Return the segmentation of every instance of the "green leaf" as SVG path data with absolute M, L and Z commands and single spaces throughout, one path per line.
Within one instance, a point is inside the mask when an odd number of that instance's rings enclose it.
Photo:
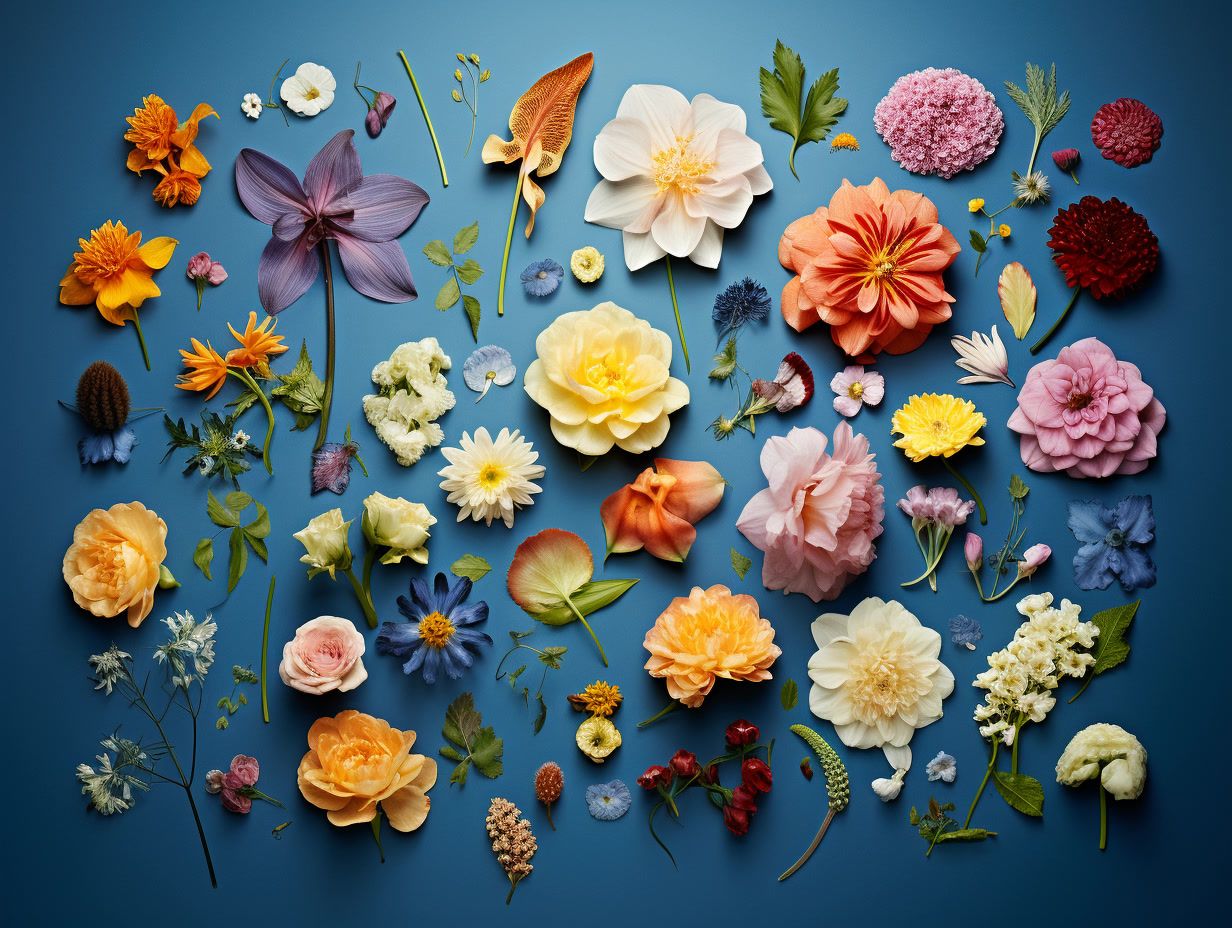
M 246 569 L 247 563 L 247 547 L 244 540 L 244 533 L 242 529 L 237 527 L 230 532 L 229 547 L 230 555 L 227 593 L 232 593 Z
M 761 102 L 763 115 L 769 120 L 771 127 L 789 135 L 794 139 L 787 161 L 794 176 L 798 176 L 794 167 L 794 156 L 799 147 L 808 142 L 817 142 L 825 138 L 841 113 L 847 108 L 847 100 L 833 97 L 838 88 L 838 70 L 834 69 L 822 75 L 809 89 L 806 99 L 803 94 L 805 70 L 801 57 L 780 41 L 776 41 L 773 57 L 773 72 L 765 68 L 760 69 Z
M 970 232 L 970 243 L 972 248 L 978 253 L 984 253 L 986 250 L 986 239 L 976 230 L 972 229 Z
M 277 376 L 281 384 L 270 391 L 271 396 L 278 397 L 286 407 L 294 413 L 296 418 L 295 430 L 304 430 L 313 423 L 322 410 L 324 399 L 324 383 L 314 373 L 311 360 L 306 347 L 306 342 L 302 342 L 298 360 L 290 373 Z
M 465 262 L 456 268 L 458 276 L 464 284 L 471 285 L 478 281 L 484 274 L 484 269 L 474 259 L 468 258 Z
M 571 598 L 578 611 L 584 616 L 588 616 L 592 613 L 612 603 L 639 581 L 635 579 L 613 579 L 586 582 Z M 564 602 L 531 616 L 535 620 L 551 626 L 563 626 L 576 621 L 577 616 Z
M 790 711 L 796 707 L 798 703 L 798 686 L 794 679 L 787 679 L 782 686 L 780 697 L 783 710 Z
M 731 566 L 742 581 L 753 564 L 751 559 L 738 551 L 732 546 L 730 553 Z
M 234 527 L 239 525 L 240 521 L 238 513 L 233 512 L 218 501 L 211 491 L 207 490 L 207 515 L 214 524 L 223 527 Z
M 245 538 L 248 544 L 252 549 L 253 553 L 264 562 L 268 562 L 268 548 L 266 543 L 262 537 L 250 535 L 246 529 L 241 529 L 244 533 Z
M 497 738 L 492 727 L 483 727 L 481 715 L 475 708 L 471 692 L 463 692 L 447 707 L 442 733 L 451 744 L 440 748 L 441 755 L 458 763 L 450 778 L 450 782 L 464 784 L 471 764 L 485 777 L 496 778 L 503 772 L 503 739 Z
M 1069 91 L 1057 95 L 1056 67 L 1054 62 L 1047 74 L 1037 65 L 1026 63 L 1026 90 L 1009 81 L 1004 82 L 1007 92 L 1036 128 L 1036 147 L 1048 133 L 1052 131 L 1066 114 L 1071 104 Z
M 541 692 L 536 694 L 537 708 L 537 712 L 532 724 L 533 734 L 538 734 L 542 729 L 546 720 L 547 714 L 547 706 Z
M 709 378 L 720 381 L 725 381 L 731 377 L 737 368 L 737 339 L 733 336 L 728 338 L 723 349 L 712 358 L 715 365 L 709 374 Z
M 1122 664 L 1130 655 L 1130 645 L 1124 640 L 1141 604 L 1141 599 L 1130 603 L 1110 608 L 1095 614 L 1090 620 L 1100 629 L 1090 653 L 1095 657 L 1094 663 L 1088 667 L 1082 686 L 1070 699 L 1070 704 L 1086 690 L 1095 676 Z
M 1043 788 L 1039 781 L 1028 775 L 1020 773 L 1015 774 L 1000 770 L 993 770 L 994 786 L 1007 804 L 1022 814 L 1034 817 L 1042 817 L 1043 813 L 1044 797 Z
M 457 280 L 451 275 L 442 286 L 435 299 L 435 305 L 438 310 L 445 310 L 456 304 L 460 296 L 460 289 Z
M 240 491 L 233 491 L 226 494 L 224 501 L 226 508 L 237 515 L 253 503 L 253 499 L 250 494 Z
M 453 252 L 456 254 L 463 254 L 467 252 L 476 244 L 479 234 L 479 224 L 476 220 L 472 224 L 461 229 L 455 234 L 453 241 Z
M 247 525 L 243 527 L 245 531 L 250 537 L 257 538 L 266 538 L 270 533 L 270 523 L 267 509 L 261 503 L 254 500 L 255 505 L 257 512 L 257 517 Z
M 1030 488 L 1016 473 L 1011 478 L 1009 486 L 1009 493 L 1013 499 L 1019 500 L 1023 499 L 1028 495 Z
M 443 267 L 448 267 L 452 265 L 453 261 L 451 253 L 442 241 L 438 240 L 433 240 L 426 244 L 423 249 L 423 253 L 433 264 Z
M 805 99 L 800 133 L 796 148 L 807 142 L 819 142 L 825 139 L 837 121 L 837 117 L 846 111 L 848 100 L 834 97 L 839 87 L 839 70 L 835 68 L 825 73 L 812 84 Z
M 551 669 L 559 669 L 562 665 L 562 658 L 567 652 L 567 647 L 561 646 L 550 646 L 542 649 L 537 656 L 539 661 Z
M 462 296 L 462 301 L 464 310 L 470 324 L 473 338 L 477 341 L 477 337 L 481 316 L 481 309 L 480 300 L 468 294 Z
M 474 583 L 479 581 L 492 570 L 490 563 L 483 557 L 471 554 L 465 554 L 450 565 L 450 571 L 456 576 L 469 579 Z
M 936 837 L 936 843 L 940 843 L 948 841 L 975 841 L 984 840 L 990 837 L 994 837 L 998 833 L 981 828 L 966 828 L 945 832 Z
M 212 580 L 211 571 L 211 566 L 213 555 L 213 542 L 212 538 L 206 537 L 199 540 L 194 551 L 193 558 L 193 562 L 201 571 L 207 580 Z

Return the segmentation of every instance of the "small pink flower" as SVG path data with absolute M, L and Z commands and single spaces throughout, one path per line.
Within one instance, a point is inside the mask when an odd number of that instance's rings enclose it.
M 251 811 L 252 799 L 244 794 L 238 789 L 224 786 L 221 795 L 223 807 L 228 811 L 239 814 L 247 814 Z
M 193 281 L 203 281 L 212 286 L 217 286 L 226 280 L 228 275 L 222 264 L 212 259 L 207 252 L 199 252 L 190 259 L 187 266 L 186 276 Z
M 259 763 L 256 758 L 241 754 L 234 757 L 231 763 L 229 774 L 240 787 L 248 787 L 255 786 L 259 778 Z
M 833 403 L 834 409 L 840 414 L 846 417 L 854 417 L 865 403 L 876 407 L 884 397 L 884 377 L 875 371 L 866 371 L 862 365 L 851 365 L 836 373 L 829 385 L 836 395 Z
M 753 391 L 763 400 L 774 405 L 777 412 L 784 413 L 804 405 L 811 400 L 814 390 L 814 382 L 811 370 L 801 356 L 793 351 L 784 357 L 773 380 L 755 379 L 752 384 Z
M 926 491 L 922 484 L 911 488 L 903 499 L 898 500 L 897 507 L 912 518 L 913 522 L 926 522 L 935 523 L 951 530 L 955 527 L 964 524 L 975 507 L 974 502 L 962 500 L 955 489 L 944 487 L 933 488 Z
M 283 658 L 279 666 L 279 674 L 285 684 L 302 692 L 317 695 L 332 691 L 345 692 L 355 689 L 368 677 L 362 659 L 365 649 L 364 637 L 349 620 L 331 616 L 320 616 L 305 623 L 298 628 L 293 639 L 284 645 Z
M 1051 549 L 1048 545 L 1040 543 L 1032 546 L 1025 551 L 1022 559 L 1018 565 L 1018 578 L 1030 577 L 1041 566 L 1048 561 L 1051 555 Z
M 216 769 L 212 769 L 205 775 L 205 788 L 207 792 L 212 795 L 218 794 L 223 788 L 225 775 L 223 771 Z
M 968 568 L 973 572 L 977 572 L 983 567 L 983 552 L 984 546 L 981 536 L 973 532 L 968 532 L 964 544 L 964 555 Z

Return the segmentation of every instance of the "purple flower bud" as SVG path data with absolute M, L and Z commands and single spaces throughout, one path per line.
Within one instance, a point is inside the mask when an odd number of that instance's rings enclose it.
M 394 96 L 384 91 L 379 91 L 376 98 L 373 108 L 378 115 L 382 128 L 388 123 L 390 116 L 396 105 L 396 100 Z
M 375 138 L 379 136 L 383 128 L 383 124 L 376 109 L 369 109 L 365 118 L 365 127 L 370 137 Z
M 979 572 L 983 564 L 983 542 L 981 536 L 973 532 L 968 532 L 965 539 L 964 548 L 964 553 L 968 568 L 973 572 Z
M 1029 577 L 1051 557 L 1051 548 L 1044 544 L 1035 544 L 1024 552 L 1023 558 L 1018 565 L 1018 576 L 1022 578 Z
M 1069 172 L 1073 170 L 1079 162 L 1080 158 L 1080 153 L 1078 149 L 1074 148 L 1067 148 L 1054 151 L 1051 156 L 1058 169 L 1062 171 Z

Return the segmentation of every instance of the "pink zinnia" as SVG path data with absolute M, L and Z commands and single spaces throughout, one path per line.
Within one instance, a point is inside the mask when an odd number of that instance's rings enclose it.
M 850 365 L 834 375 L 829 385 L 836 395 L 832 406 L 841 416 L 854 417 L 865 403 L 876 407 L 884 397 L 884 377 L 875 371 L 866 371 L 862 365 Z
M 1018 399 L 1018 407 L 1008 420 L 1008 428 L 1020 434 L 1020 454 L 1028 467 L 1039 472 L 1065 472 L 1076 478 L 1140 473 L 1157 453 L 1157 436 L 1166 422 L 1166 412 L 1136 365 L 1118 360 L 1109 348 L 1096 338 L 1086 338 L 1062 350 L 1056 359 L 1042 362 L 1031 369 Z
M 874 541 L 883 531 L 884 493 L 867 438 L 853 433 L 849 423 L 841 422 L 834 432 L 832 452 L 826 452 L 827 437 L 815 428 L 793 428 L 786 437 L 769 437 L 762 450 L 760 464 L 770 484 L 751 499 L 738 518 L 737 529 L 764 554 L 762 580 L 767 589 L 803 593 L 815 601 L 836 599 L 851 578 L 864 572 L 876 557 Z

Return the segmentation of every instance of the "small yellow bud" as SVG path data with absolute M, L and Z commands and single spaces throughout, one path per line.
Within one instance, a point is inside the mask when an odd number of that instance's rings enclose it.
M 968 207 L 970 213 L 977 213 L 982 210 L 985 204 L 985 200 L 982 198 L 974 198 L 969 200 Z
M 451 94 L 452 98 L 455 102 L 462 102 L 462 96 L 460 92 L 456 89 L 454 89 Z
M 461 53 L 456 53 L 456 57 L 459 62 L 465 63 L 466 59 L 465 55 Z
M 998 235 L 1004 239 L 1008 239 L 1011 234 L 1011 227 L 1007 224 L 1002 223 L 998 227 Z
M 490 69 L 484 69 L 481 73 L 479 79 L 480 83 L 486 82 L 490 78 L 491 74 Z
M 474 66 L 479 66 L 480 62 L 480 58 L 477 53 L 472 53 L 469 55 L 469 59 Z
M 463 78 L 462 71 L 459 69 L 455 69 L 454 74 L 455 80 L 460 83 L 462 82 Z

